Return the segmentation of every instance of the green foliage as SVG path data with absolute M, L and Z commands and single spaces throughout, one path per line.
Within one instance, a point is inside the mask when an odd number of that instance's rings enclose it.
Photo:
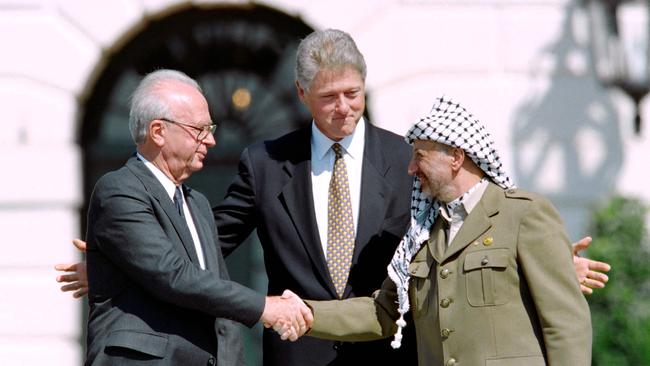
M 589 258 L 610 263 L 612 268 L 609 274 L 609 281 L 605 289 L 595 290 L 594 294 L 588 297 L 590 305 L 594 332 L 593 351 L 593 366 L 603 366 L 650 365 L 650 254 L 645 224 L 646 208 L 639 200 L 620 197 L 614 197 L 607 205 L 594 213 L 591 232 L 594 239 L 589 249 Z

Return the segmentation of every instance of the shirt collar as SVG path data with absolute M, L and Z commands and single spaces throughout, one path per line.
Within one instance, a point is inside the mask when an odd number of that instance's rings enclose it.
M 338 142 L 343 147 L 345 152 L 353 159 L 359 159 L 362 157 L 365 137 L 365 122 L 363 117 L 361 116 L 354 131 L 351 135 L 347 136 Z M 330 139 L 319 130 L 314 121 L 312 121 L 312 133 L 311 142 L 315 152 L 315 157 L 319 160 L 323 160 L 333 144 L 337 142 Z
M 137 151 L 137 156 L 153 174 L 156 178 L 163 186 L 163 187 L 173 201 L 176 186 L 173 181 L 166 176 L 162 171 L 151 162 L 146 159 Z
M 464 210 L 465 215 L 469 214 L 479 202 L 488 185 L 488 179 L 484 177 L 476 184 L 460 197 L 442 206 L 441 207 L 441 213 L 446 219 L 453 215 L 454 211 L 460 210 Z

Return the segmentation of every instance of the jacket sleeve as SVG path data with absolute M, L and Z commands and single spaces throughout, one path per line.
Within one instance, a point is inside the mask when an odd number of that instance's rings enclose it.
M 523 272 L 536 308 L 542 330 L 548 365 L 583 365 L 587 366 L 591 364 L 591 347 L 592 333 L 590 315 L 588 305 L 580 290 L 572 261 L 571 246 L 558 213 L 552 205 L 545 198 L 535 197 L 520 224 L 517 251 Z
M 88 252 L 89 278 L 95 272 L 104 280 L 110 277 L 109 273 L 100 273 L 114 267 L 124 275 L 126 280 L 135 282 L 153 296 L 163 301 L 182 307 L 197 310 L 218 317 L 230 319 L 251 326 L 259 320 L 264 309 L 265 297 L 235 282 L 222 278 L 216 273 L 201 269 L 179 253 L 179 243 L 174 243 L 163 228 L 162 222 L 168 219 L 154 198 L 148 194 L 142 184 L 132 184 L 116 176 L 100 178 L 92 196 L 88 217 Z M 93 263 L 93 259 L 105 258 L 109 263 Z M 91 296 L 94 295 L 91 281 Z
M 234 180 L 228 188 L 224 200 L 213 208 L 213 213 L 216 224 L 218 228 L 221 247 L 224 256 L 228 255 L 246 240 L 246 239 L 257 226 L 257 216 L 255 210 L 255 202 L 256 202 L 253 171 L 251 154 L 247 147 L 242 153 L 238 167 L 238 173 Z
M 346 341 L 367 341 L 387 338 L 395 333 L 395 321 L 398 317 L 396 302 L 397 297 L 394 283 L 387 277 L 384 281 L 381 289 L 375 292 L 374 297 L 364 297 L 350 298 L 345 300 L 315 301 L 307 300 L 306 302 L 312 309 L 314 316 L 314 321 L 311 329 L 307 335 L 318 338 L 324 339 Z

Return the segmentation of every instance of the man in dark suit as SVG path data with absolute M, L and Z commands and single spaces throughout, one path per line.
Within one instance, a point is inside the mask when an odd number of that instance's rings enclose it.
M 264 250 L 265 265 L 269 280 L 268 294 L 277 294 L 288 287 L 300 297 L 325 300 L 369 295 L 380 286 L 390 259 L 408 224 L 409 202 L 412 180 L 406 173 L 411 150 L 401 137 L 371 125 L 362 117 L 365 107 L 365 62 L 351 37 L 341 30 L 316 31 L 301 42 L 297 52 L 296 83 L 299 96 L 314 117 L 312 125 L 273 140 L 252 145 L 242 153 L 238 173 L 223 202 L 213 208 L 223 250 L 227 253 L 242 243 L 255 228 Z M 394 351 L 383 340 L 381 345 L 344 343 L 303 337 L 295 343 L 282 342 L 275 332 L 264 330 L 264 365 L 348 365 L 358 362 L 401 360 L 402 364 L 414 364 L 414 352 Z M 342 147 L 347 173 L 354 234 L 353 249 L 346 260 L 347 281 L 337 290 L 328 263 L 328 197 L 335 156 L 331 148 L 336 142 Z
M 235 321 L 251 326 L 261 319 L 268 326 L 283 322 L 291 323 L 294 329 L 304 329 L 310 321 L 304 305 L 292 299 L 264 296 L 229 280 L 219 245 L 217 229 L 210 214 L 210 206 L 204 195 L 182 184 L 192 173 L 201 169 L 207 150 L 216 144 L 212 133 L 216 126 L 211 122 L 207 102 L 196 82 L 184 74 L 173 70 L 160 70 L 145 76 L 133 95 L 129 124 L 132 136 L 137 146 L 137 153 L 120 169 L 106 174 L 97 181 L 90 202 L 88 214 L 87 253 L 90 313 L 88 319 L 87 364 L 98 365 L 244 365 L 241 341 Z

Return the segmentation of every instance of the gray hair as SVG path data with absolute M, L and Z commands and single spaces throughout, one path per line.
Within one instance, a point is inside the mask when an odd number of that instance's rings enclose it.
M 365 82 L 366 75 L 366 66 L 363 55 L 360 52 L 351 36 L 347 33 L 339 30 L 331 29 L 313 32 L 300 42 L 297 52 L 296 59 L 296 79 L 304 90 L 308 91 L 312 81 L 319 70 L 323 68 L 334 68 L 346 66 L 352 66 L 358 71 Z
M 140 144 L 144 142 L 150 122 L 155 119 L 164 118 L 173 119 L 173 116 L 168 116 L 171 112 L 167 103 L 160 95 L 160 87 L 167 82 L 174 81 L 186 84 L 195 88 L 202 93 L 201 87 L 196 81 L 184 73 L 176 70 L 164 69 L 160 69 L 147 74 L 140 82 L 131 97 L 131 104 L 129 116 L 129 128 L 133 139 L 136 144 Z

